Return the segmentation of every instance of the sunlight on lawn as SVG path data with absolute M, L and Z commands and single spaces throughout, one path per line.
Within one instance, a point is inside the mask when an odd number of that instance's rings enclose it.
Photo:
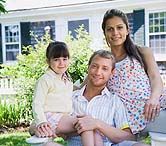
M 2 134 L 0 134 L 0 146 L 28 146 L 30 145 L 26 144 L 25 139 L 31 136 L 29 134 L 28 132 L 19 132 L 15 131 L 17 132 L 13 132 Z M 65 146 L 67 146 L 67 145 L 63 139 L 59 138 L 57 138 L 56 141 L 57 141 Z M 143 140 L 141 140 L 145 143 L 150 144 L 150 139 L 149 137 Z
M 29 145 L 25 143 L 25 139 L 29 136 L 29 133 L 27 132 L 11 132 L 9 133 L 1 134 L 0 137 L 0 146 L 29 146 Z
M 27 132 L 20 132 L 14 131 L 16 132 L 11 132 L 7 133 L 7 132 L 4 134 L 0 134 L 0 146 L 30 146 L 28 143 L 27 145 L 25 141 L 26 139 L 26 138 L 30 137 L 29 133 Z M 64 140 L 60 138 L 57 138 L 56 141 L 64 145 L 65 146 L 66 144 Z

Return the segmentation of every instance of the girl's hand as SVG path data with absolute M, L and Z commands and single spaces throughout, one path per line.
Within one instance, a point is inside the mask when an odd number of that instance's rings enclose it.
M 37 126 L 35 134 L 39 137 L 56 137 L 55 133 L 54 133 L 50 124 L 51 123 L 45 122 L 42 123 Z
M 152 121 L 152 123 L 155 119 L 155 117 L 159 115 L 160 111 L 160 104 L 159 99 L 151 97 L 149 100 L 148 99 L 145 105 L 144 112 L 146 121 L 148 122 Z
M 92 130 L 92 131 L 96 129 L 97 129 L 97 120 L 89 116 L 82 115 L 78 115 L 80 116 L 77 116 L 77 120 L 78 119 L 76 123 L 74 123 L 74 127 L 77 131 L 78 134 L 81 134 L 82 132 Z

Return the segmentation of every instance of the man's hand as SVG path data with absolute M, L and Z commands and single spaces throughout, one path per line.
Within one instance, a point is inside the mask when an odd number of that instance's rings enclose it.
M 97 129 L 97 120 L 89 116 L 83 115 L 78 115 L 77 118 L 78 119 L 76 123 L 74 123 L 74 127 L 77 131 L 78 134 L 80 134 L 85 131 L 90 131 L 91 130 L 92 131 Z
M 35 135 L 37 135 L 39 137 L 56 137 L 55 133 L 54 133 L 52 128 L 50 124 L 51 123 L 46 122 L 42 122 L 44 123 L 39 124 L 36 129 L 35 131 Z

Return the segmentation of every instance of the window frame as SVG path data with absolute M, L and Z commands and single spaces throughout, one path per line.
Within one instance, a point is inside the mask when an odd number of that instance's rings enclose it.
M 21 34 L 20 23 L 6 23 L 2 24 L 2 37 L 3 47 L 2 45 L 3 51 L 2 49 L 3 53 L 2 52 L 3 56 L 3 63 L 6 64 L 12 64 L 18 61 L 16 60 L 6 60 L 7 50 L 6 46 L 9 45 L 13 45 L 18 44 L 19 48 L 18 46 L 18 54 L 21 54 Z M 6 39 L 5 41 L 6 37 L 5 28 L 7 26 L 13 26 L 16 25 L 18 26 L 18 42 L 6 42 Z
M 88 33 L 92 32 L 91 31 L 90 24 L 90 20 L 92 20 L 88 17 L 74 17 L 76 18 L 69 19 L 68 18 L 66 22 L 67 28 L 67 32 L 68 34 L 70 30 L 69 29 L 69 22 L 71 21 L 75 21 L 88 20 L 88 30 L 89 28 Z
M 155 32 L 151 33 L 149 32 L 150 26 L 149 22 L 150 18 L 151 17 L 149 17 L 151 13 L 157 13 L 166 12 L 166 11 L 165 9 L 161 9 L 159 10 L 149 10 L 145 11 L 145 45 L 149 47 L 150 47 L 150 36 L 154 36 L 161 35 L 159 36 L 164 35 L 166 35 L 166 31 L 164 32 Z M 153 52 L 155 57 L 156 61 L 166 61 L 166 58 L 163 57 L 166 55 L 166 51 L 165 49 L 164 54 L 160 52 L 161 53 L 156 53 L 156 50 Z

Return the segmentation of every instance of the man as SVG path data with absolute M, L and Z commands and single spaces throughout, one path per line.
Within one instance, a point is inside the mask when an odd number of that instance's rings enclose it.
M 110 77 L 115 66 L 115 62 L 114 58 L 110 52 L 104 50 L 100 50 L 93 53 L 89 61 L 88 74 L 88 79 L 87 83 L 84 87 L 79 90 L 76 90 L 73 94 L 73 114 L 78 115 L 78 121 L 74 124 L 78 134 L 87 131 L 93 131 L 101 135 L 103 142 L 104 146 L 114 145 L 121 146 L 148 146 L 145 144 L 132 141 L 136 138 L 131 133 L 128 124 L 125 112 L 125 108 L 119 98 L 114 95 L 110 93 L 106 87 L 106 84 Z M 81 146 L 81 140 L 79 135 L 75 137 L 71 137 L 68 141 L 68 146 Z

